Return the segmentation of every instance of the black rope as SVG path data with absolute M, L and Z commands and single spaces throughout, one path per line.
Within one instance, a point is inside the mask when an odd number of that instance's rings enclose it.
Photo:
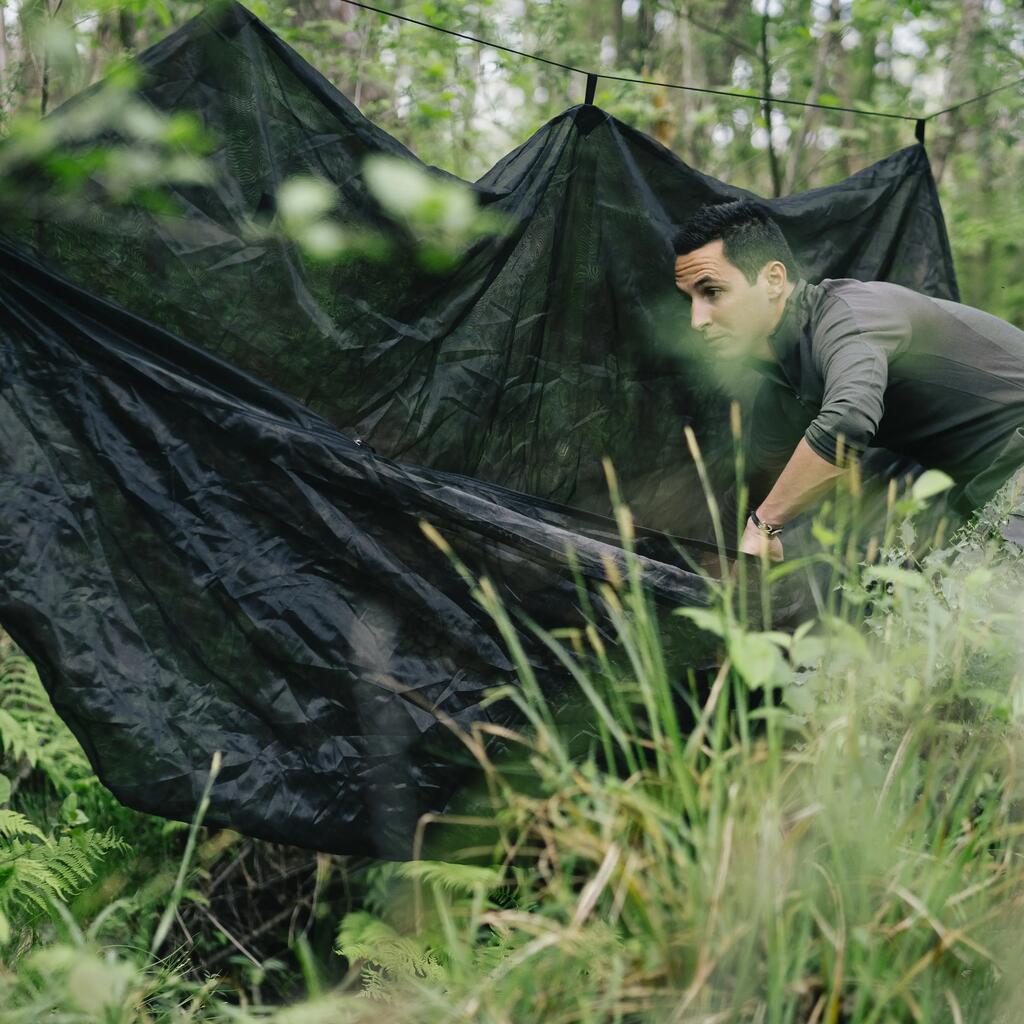
M 975 102 L 994 94 L 1024 83 L 1024 76 L 1014 81 L 1006 83 L 984 93 L 935 112 L 927 116 L 924 120 L 929 120 L 942 114 L 948 113 Z
M 577 67 L 559 62 L 534 54 L 521 51 L 499 44 L 490 42 L 474 36 L 445 28 L 401 14 L 383 9 L 355 0 L 344 0 L 351 5 L 389 17 L 436 31 L 485 46 L 537 61 L 566 70 L 586 75 L 586 71 Z
M 827 104 L 822 104 L 744 92 L 736 92 L 651 80 L 600 73 L 594 77 L 608 80 L 702 93 L 767 102 L 774 104 L 784 104 L 826 110 L 855 113 L 870 116 L 916 121 L 917 116 Z
M 491 48 L 586 76 L 586 104 L 593 103 L 598 79 L 653 86 L 678 90 L 810 108 L 852 113 L 866 116 L 915 121 L 915 134 L 920 142 L 924 142 L 924 123 L 933 118 L 1024 82 L 1024 77 L 998 87 L 980 95 L 922 117 L 918 116 L 766 96 L 749 93 L 705 88 L 667 82 L 591 72 L 584 69 L 483 39 L 355 0 L 345 0 L 349 5 Z

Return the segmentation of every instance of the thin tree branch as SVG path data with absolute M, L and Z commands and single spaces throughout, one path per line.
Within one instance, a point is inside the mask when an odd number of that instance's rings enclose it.
M 768 6 L 766 1 L 761 24 L 761 52 L 763 105 L 767 134 L 767 149 L 772 180 L 773 194 L 777 198 L 781 193 L 781 176 L 778 158 L 774 146 L 772 135 L 771 67 L 768 49 L 768 27 L 769 21 Z

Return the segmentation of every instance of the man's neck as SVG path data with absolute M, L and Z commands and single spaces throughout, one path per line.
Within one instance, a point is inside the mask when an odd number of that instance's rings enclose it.
M 769 341 L 771 334 L 776 330 L 784 315 L 786 306 L 796 286 L 796 282 L 787 282 L 786 288 L 782 294 L 768 333 L 761 341 L 754 353 L 755 358 L 778 363 L 778 359 L 775 351 Z

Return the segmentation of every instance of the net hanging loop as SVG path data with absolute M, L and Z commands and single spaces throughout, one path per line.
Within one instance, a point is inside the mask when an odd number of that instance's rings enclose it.
M 586 84 L 586 89 L 584 103 L 587 105 L 593 105 L 596 92 L 597 83 L 599 76 L 593 73 L 587 73 Z

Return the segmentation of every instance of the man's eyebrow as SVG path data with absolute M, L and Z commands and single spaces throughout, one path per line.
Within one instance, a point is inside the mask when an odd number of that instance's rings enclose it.
M 711 275 L 705 274 L 693 283 L 693 287 L 696 288 L 708 283 L 715 283 L 718 279 Z

